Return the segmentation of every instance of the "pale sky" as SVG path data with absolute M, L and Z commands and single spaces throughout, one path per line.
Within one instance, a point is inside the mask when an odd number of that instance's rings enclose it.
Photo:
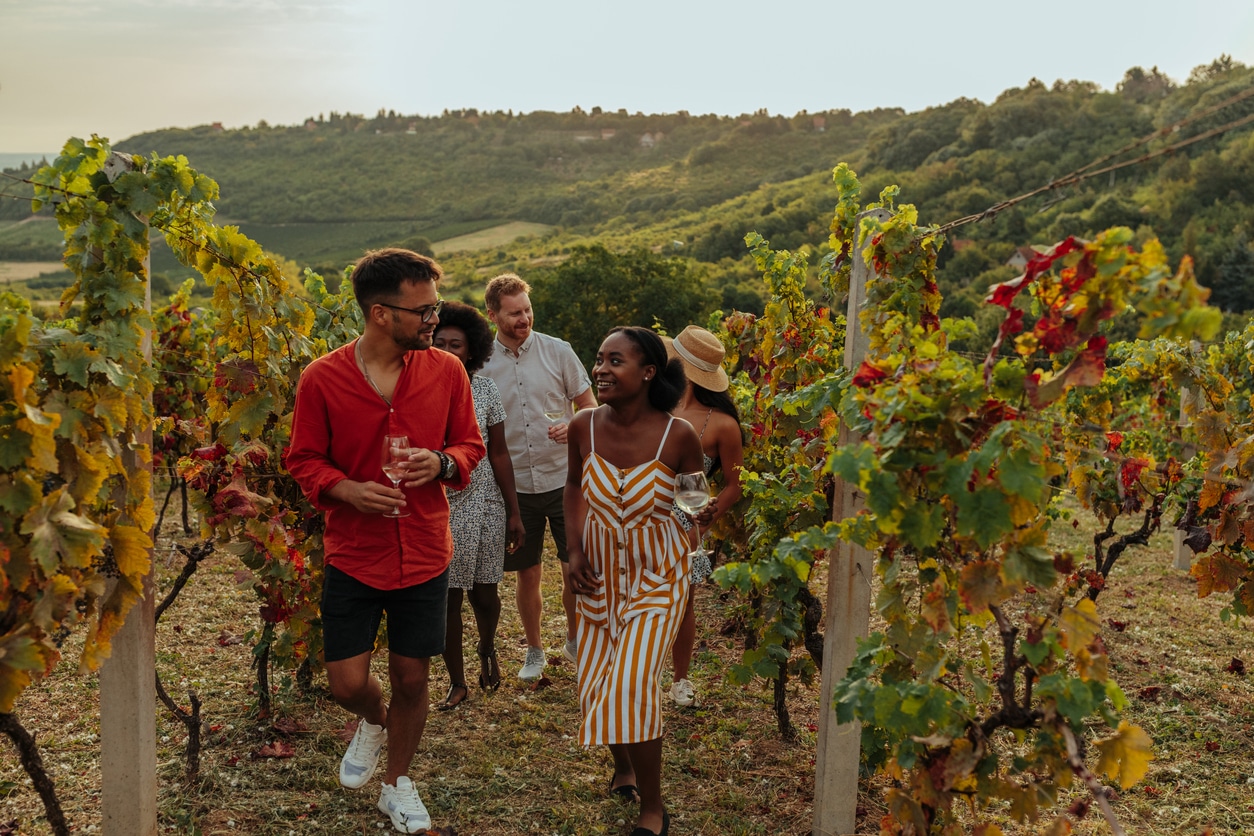
M 986 101 L 1029 80 L 1084 79 L 1112 90 L 1130 66 L 1158 67 L 1177 80 L 1223 53 L 1254 66 L 1254 1 L 1206 0 L 1195 5 L 1163 0 L 1055 0 L 1045 3 L 987 0 L 853 2 L 849 0 L 638 0 L 614 3 L 563 0 L 194 0 L 0 0 L 0 153 L 55 153 L 67 138 L 95 133 L 115 141 L 149 130 L 222 122 L 228 129 L 265 122 L 282 126 L 335 110 L 372 116 L 381 108 L 404 114 L 437 114 L 446 109 L 568 111 L 575 106 L 655 113 L 681 111 L 735 115 L 764 108 L 773 113 L 900 106 L 912 111 L 965 96 Z

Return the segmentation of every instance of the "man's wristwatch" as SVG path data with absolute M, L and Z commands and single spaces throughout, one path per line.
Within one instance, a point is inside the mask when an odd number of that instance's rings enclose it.
M 451 479 L 456 473 L 456 463 L 452 458 L 442 451 L 436 450 L 435 452 L 439 459 L 440 463 L 440 467 L 438 479 L 444 481 Z

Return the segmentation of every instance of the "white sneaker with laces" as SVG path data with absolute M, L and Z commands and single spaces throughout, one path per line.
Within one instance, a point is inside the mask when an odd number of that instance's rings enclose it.
M 537 647 L 528 647 L 525 662 L 518 674 L 519 679 L 526 681 L 538 680 L 543 674 L 546 663 L 546 658 L 543 648 Z
M 395 830 L 403 833 L 412 834 L 429 829 L 431 825 L 431 817 L 408 776 L 398 776 L 395 787 L 383 782 L 378 804 L 378 808 L 390 817 Z
M 690 681 L 686 679 L 682 679 L 673 683 L 669 692 L 670 697 L 678 706 L 685 707 L 692 705 L 695 700 L 695 691 Z
M 341 761 L 339 773 L 339 781 L 344 787 L 352 789 L 360 788 L 369 782 L 375 771 L 379 760 L 381 750 L 386 740 L 386 729 L 382 726 L 372 724 L 362 719 L 358 724 L 356 731 Z
M 563 648 L 563 656 L 573 664 L 577 663 L 577 644 L 575 639 L 569 639 L 565 641 Z

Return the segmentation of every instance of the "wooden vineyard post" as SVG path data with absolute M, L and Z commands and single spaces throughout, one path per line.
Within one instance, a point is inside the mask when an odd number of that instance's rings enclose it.
M 830 553 L 819 725 L 816 758 L 813 836 L 837 836 L 855 833 L 861 734 L 860 723 L 838 724 L 832 702 L 835 683 L 842 678 L 855 657 L 857 639 L 866 637 L 869 631 L 871 560 L 868 550 L 842 541 Z M 868 339 L 860 323 L 860 313 L 865 302 L 869 268 L 861 254 L 862 244 L 860 227 L 852 251 L 852 269 L 846 318 L 845 368 L 855 370 L 865 359 Z M 855 515 L 863 502 L 855 486 L 836 479 L 832 519 L 838 521 Z M 842 422 L 838 438 L 840 446 L 858 442 L 860 437 Z M 864 213 L 882 220 L 888 220 L 890 213 L 882 209 Z
M 105 836 L 157 836 L 155 643 L 154 594 L 150 552 L 150 570 L 144 581 L 144 596 L 128 613 L 125 624 L 112 638 L 112 653 L 100 668 L 100 725 L 102 790 L 101 795 L 102 830 Z M 129 473 L 147 468 L 151 478 L 151 460 L 143 462 L 129 443 L 121 443 L 124 466 Z M 130 157 L 115 152 L 104 166 L 111 181 L 131 167 Z M 133 440 L 137 443 L 151 446 L 152 435 L 150 427 Z M 151 332 L 147 333 L 144 345 L 145 358 L 151 363 Z M 151 313 L 151 286 L 146 280 L 145 310 Z M 144 274 L 150 278 L 150 261 L 145 259 Z
M 1193 552 L 1185 543 L 1186 532 L 1179 528 L 1173 528 L 1173 568 L 1178 570 L 1189 571 L 1192 564 Z M 1188 416 L 1187 409 L 1191 396 L 1191 391 L 1186 387 L 1182 387 L 1180 393 L 1180 409 L 1177 426 L 1182 428 L 1189 426 L 1190 420 Z

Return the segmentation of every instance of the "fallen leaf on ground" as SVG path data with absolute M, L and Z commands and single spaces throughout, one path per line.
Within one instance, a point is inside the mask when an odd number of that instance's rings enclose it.
M 544 676 L 542 676 L 531 685 L 528 690 L 534 692 L 553 685 L 550 679 Z
M 356 731 L 359 720 L 351 720 L 346 722 L 342 729 L 337 730 L 336 734 L 344 743 L 351 743 Z
M 262 747 L 255 753 L 258 758 L 288 758 L 293 757 L 296 753 L 293 746 L 282 741 L 276 741 Z
M 242 644 L 244 640 L 242 636 L 229 633 L 228 631 L 222 630 L 217 639 L 218 645 L 223 647 Z
M 302 721 L 298 719 L 290 717 L 282 717 L 275 721 L 272 725 L 275 731 L 287 735 L 308 731 L 307 725 Z

